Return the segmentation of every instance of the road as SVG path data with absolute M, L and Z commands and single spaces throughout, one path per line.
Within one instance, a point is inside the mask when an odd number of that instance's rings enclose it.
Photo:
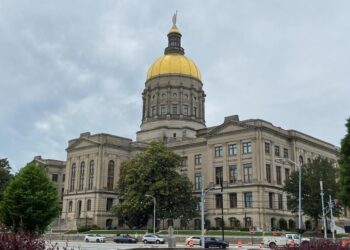
M 83 241 L 73 241 L 69 242 L 63 241 L 52 241 L 51 244 L 47 244 L 47 247 L 51 246 L 55 246 L 55 250 L 63 250 L 65 246 L 67 250 L 120 250 L 125 249 L 146 248 L 144 249 L 151 248 L 166 248 L 168 247 L 167 243 L 158 245 L 156 244 L 145 244 L 141 243 L 133 244 L 124 244 L 111 242 L 101 243 L 87 243 Z M 242 250 L 259 249 L 259 246 L 244 246 L 241 248 L 237 248 L 237 246 L 230 246 L 229 249 L 238 249 Z M 176 244 L 177 248 L 185 248 L 185 244 Z M 199 246 L 195 246 L 194 248 L 199 248 Z M 58 249 L 56 248 L 59 247 Z M 264 248 L 267 249 L 269 248 Z

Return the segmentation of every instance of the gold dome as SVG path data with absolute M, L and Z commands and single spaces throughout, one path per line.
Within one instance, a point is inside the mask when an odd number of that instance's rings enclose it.
M 167 54 L 161 57 L 155 61 L 148 71 L 147 76 L 147 80 L 157 76 L 169 74 L 179 74 L 189 76 L 201 80 L 201 76 L 200 72 L 198 68 L 192 60 L 183 55 L 173 53 L 175 54 Z

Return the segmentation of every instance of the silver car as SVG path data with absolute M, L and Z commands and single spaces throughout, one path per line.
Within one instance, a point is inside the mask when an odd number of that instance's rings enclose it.
M 156 234 L 146 234 L 144 235 L 143 235 L 142 239 L 143 243 L 147 244 L 147 243 L 164 244 L 165 242 L 164 238 L 163 237 Z
M 102 236 L 98 234 L 89 234 L 85 236 L 84 241 L 87 242 L 105 242 L 105 237 Z

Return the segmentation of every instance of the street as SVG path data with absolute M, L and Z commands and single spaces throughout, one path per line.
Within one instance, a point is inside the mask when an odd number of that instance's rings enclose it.
M 63 241 L 51 241 L 53 242 L 47 244 L 47 247 L 54 246 L 56 250 L 59 246 L 59 250 L 63 250 L 63 247 L 67 247 L 67 250 L 94 250 L 92 249 L 101 250 L 114 250 L 124 249 L 147 248 L 167 248 L 169 244 L 145 244 L 141 243 L 133 244 L 124 244 L 111 242 L 101 243 L 87 243 L 83 241 L 69 241 L 71 242 Z M 235 245 L 229 247 L 229 249 L 236 249 L 245 250 L 256 249 L 260 249 L 259 246 L 243 246 L 239 248 Z M 177 244 L 176 247 L 179 248 L 191 248 L 189 247 L 185 247 L 185 245 L 183 244 Z M 192 248 L 199 248 L 199 246 L 196 246 Z M 267 248 L 262 248 L 265 249 L 269 249 Z

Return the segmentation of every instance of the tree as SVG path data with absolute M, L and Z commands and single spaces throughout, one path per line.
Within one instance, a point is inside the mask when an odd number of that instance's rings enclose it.
M 48 177 L 43 167 L 31 163 L 20 170 L 10 182 L 6 188 L 3 195 L 3 199 L 0 203 L 0 220 L 8 227 L 15 231 L 23 230 L 33 235 L 42 234 L 51 222 L 58 214 L 60 209 L 58 203 L 57 204 L 58 196 L 57 191 Z
M 338 185 L 336 182 L 337 175 L 332 162 L 327 159 L 322 157 L 319 157 L 301 167 L 302 173 L 302 210 L 304 214 L 310 216 L 313 220 L 317 229 L 318 221 L 322 215 L 321 199 L 320 192 L 320 181 L 323 180 L 324 196 L 325 205 L 327 203 L 331 194 L 334 199 L 336 193 L 338 190 Z M 290 175 L 290 179 L 285 182 L 284 191 L 291 195 L 291 198 L 289 202 L 292 212 L 297 212 L 298 210 L 299 174 L 297 170 Z M 335 208 L 334 213 L 336 216 L 339 212 L 339 209 Z
M 11 171 L 10 173 L 11 168 L 9 164 L 9 161 L 5 158 L 1 159 L 0 160 L 0 202 L 2 199 L 3 192 L 6 186 L 13 176 L 12 177 Z
M 338 164 L 339 162 L 339 174 L 340 172 L 339 178 L 340 190 L 338 194 L 338 196 L 342 202 L 345 206 L 350 207 L 350 117 L 345 125 L 347 129 L 347 133 L 343 139 L 341 141 L 341 146 L 340 150 Z
M 144 152 L 139 153 L 132 159 L 125 161 L 121 164 L 120 177 L 116 187 L 122 201 L 112 209 L 117 217 L 124 220 L 131 227 L 135 227 L 139 228 L 145 225 L 153 213 L 153 200 L 151 196 L 156 197 L 156 217 L 160 219 L 174 219 L 181 218 L 185 220 L 191 219 L 197 215 L 197 209 L 198 199 L 192 196 L 192 184 L 187 177 L 178 173 L 180 160 L 179 156 L 171 151 L 161 142 L 152 142 Z

